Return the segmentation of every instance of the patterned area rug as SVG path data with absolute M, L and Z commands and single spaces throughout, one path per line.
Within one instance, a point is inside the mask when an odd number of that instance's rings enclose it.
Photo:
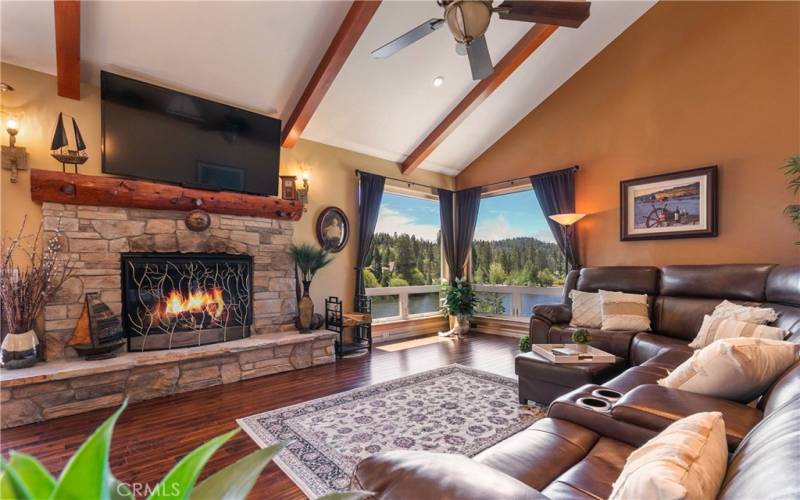
M 262 448 L 280 440 L 290 442 L 275 461 L 307 496 L 314 497 L 348 489 L 353 471 L 360 460 L 377 452 L 398 449 L 425 450 L 473 456 L 488 447 L 526 428 L 544 416 L 545 408 L 519 405 L 517 401 L 517 382 L 513 379 L 458 365 L 445 367 L 271 411 L 239 419 L 239 424 Z

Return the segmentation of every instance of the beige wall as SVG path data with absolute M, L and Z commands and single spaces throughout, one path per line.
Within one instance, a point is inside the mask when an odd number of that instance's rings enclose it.
M 579 224 L 584 262 L 589 265 L 751 262 L 800 263 L 800 247 L 793 244 L 800 236 L 782 211 L 793 199 L 780 168 L 790 155 L 800 153 L 800 2 L 711 3 L 660 2 L 457 177 L 458 188 L 580 164 L 577 176 L 577 210 L 591 214 Z M 625 242 L 619 241 L 619 184 L 621 180 L 710 165 L 720 165 L 720 226 L 718 238 Z
M 89 160 L 78 171 L 84 174 L 100 174 L 100 101 L 99 88 L 83 85 L 81 102 L 59 97 L 56 93 L 56 79 L 52 76 L 3 63 L 0 69 L 0 78 L 17 89 L 13 92 L 0 94 L 3 112 L 24 112 L 17 144 L 26 147 L 29 153 L 29 165 L 34 168 L 60 170 L 62 166 L 49 156 L 49 148 L 58 111 L 74 116 L 78 122 L 88 147 Z M 395 163 L 302 139 L 293 149 L 282 149 L 281 174 L 298 174 L 302 163 L 311 169 L 309 210 L 295 226 L 295 242 L 316 243 L 315 232 L 316 217 L 325 207 L 336 206 L 344 210 L 350 220 L 352 231 L 357 231 L 358 220 L 356 203 L 357 169 L 389 176 L 399 176 L 399 169 Z M 41 219 L 41 207 L 30 199 L 29 172 L 21 172 L 17 184 L 9 183 L 9 171 L 3 171 L 0 186 L 0 233 L 6 236 L 17 230 L 24 216 L 28 214 L 28 229 L 35 229 Z M 324 298 L 334 295 L 345 299 L 347 306 L 351 303 L 354 290 L 354 271 L 356 247 L 356 236 L 352 236 L 347 245 L 330 266 L 320 271 L 312 286 L 312 295 L 318 310 L 324 308 Z M 454 178 L 418 170 L 410 179 L 423 183 L 444 187 L 454 187 Z M 9 144 L 4 125 L 1 138 L 3 144 Z

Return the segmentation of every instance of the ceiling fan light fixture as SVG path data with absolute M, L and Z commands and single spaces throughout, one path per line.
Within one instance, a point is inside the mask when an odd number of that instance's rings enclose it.
M 467 44 L 480 37 L 485 33 L 488 28 L 492 12 L 492 5 L 491 1 L 478 0 L 456 0 L 446 6 L 445 13 L 445 19 L 449 29 L 457 42 Z

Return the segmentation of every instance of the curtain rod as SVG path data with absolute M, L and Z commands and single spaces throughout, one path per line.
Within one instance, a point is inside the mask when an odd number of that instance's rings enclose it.
M 414 185 L 430 189 L 436 191 L 440 188 L 407 180 L 388 176 L 384 176 L 386 179 L 410 185 Z M 488 183 L 481 186 L 483 188 L 496 185 L 509 183 L 513 184 L 515 182 L 523 180 L 529 180 L 531 176 L 523 176 L 510 179 Z M 576 171 L 580 170 L 578 165 L 562 170 L 571 170 Z M 355 172 L 357 176 L 361 174 L 362 170 L 356 170 Z M 372 174 L 376 176 L 380 174 Z

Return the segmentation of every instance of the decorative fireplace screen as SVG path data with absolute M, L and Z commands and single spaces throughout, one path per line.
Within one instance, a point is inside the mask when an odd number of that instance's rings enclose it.
M 129 351 L 157 350 L 202 345 L 249 337 L 252 320 L 252 257 L 220 254 L 124 253 L 122 257 L 123 324 L 128 338 Z

